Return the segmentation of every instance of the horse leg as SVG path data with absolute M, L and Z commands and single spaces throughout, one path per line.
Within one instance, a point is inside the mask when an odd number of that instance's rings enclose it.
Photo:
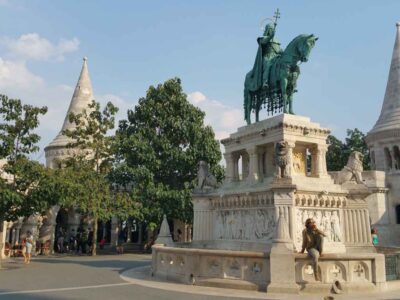
M 293 100 L 292 94 L 289 98 L 288 102 L 289 104 L 289 114 L 295 115 L 294 114 L 292 106 Z
M 259 122 L 259 118 L 260 106 L 261 106 L 258 102 L 256 105 L 255 112 L 255 116 L 256 120 L 254 121 Z
M 245 86 L 244 93 L 244 109 L 245 119 L 247 123 L 247 125 L 251 124 L 251 120 L 250 116 L 251 110 L 251 98 L 249 92 Z
M 283 102 L 283 113 L 288 113 L 287 96 L 287 90 L 286 92 L 287 86 L 287 82 L 288 84 L 286 77 L 282 78 L 280 82 L 281 82 L 281 91 Z

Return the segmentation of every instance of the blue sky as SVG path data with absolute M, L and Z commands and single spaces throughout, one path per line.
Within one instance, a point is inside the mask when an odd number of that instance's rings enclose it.
M 233 1 L 193 1 L 189 0 L 173 1 L 76 1 L 0 0 L 0 92 L 13 97 L 20 97 L 24 102 L 49 106 L 49 114 L 42 120 L 39 131 L 42 136 L 41 148 L 54 138 L 60 128 L 80 71 L 83 55 L 88 57 L 89 69 L 96 99 L 100 101 L 112 100 L 121 107 L 120 118 L 124 117 L 128 108 L 133 108 L 139 97 L 144 96 L 149 85 L 154 85 L 176 76 L 181 78 L 185 92 L 189 94 L 190 101 L 206 111 L 208 123 L 213 126 L 219 139 L 243 124 L 242 101 L 244 76 L 252 67 L 257 49 L 256 39 L 262 32 L 260 23 L 264 18 L 272 16 L 277 7 L 281 12 L 276 35 L 284 48 L 299 33 L 313 33 L 320 38 L 310 56 L 310 61 L 302 65 L 294 106 L 295 112 L 332 129 L 334 135 L 343 138 L 347 128 L 358 128 L 365 132 L 371 129 L 378 117 L 383 99 L 395 35 L 395 23 L 400 20 L 400 1 Z M 42 151 L 36 157 L 43 159 Z

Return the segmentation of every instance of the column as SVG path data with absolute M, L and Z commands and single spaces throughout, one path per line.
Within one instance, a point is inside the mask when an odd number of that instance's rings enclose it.
M 240 155 L 238 154 L 239 155 L 234 155 L 234 163 L 233 167 L 234 181 L 238 181 L 239 179 L 239 169 L 238 162 Z
M 242 180 L 247 180 L 247 178 L 249 175 L 249 155 L 247 152 L 247 151 L 242 153 Z
M 234 154 L 232 153 L 225 153 L 224 155 L 226 163 L 226 169 L 225 173 L 226 179 L 227 182 L 231 182 L 235 181 L 236 176 L 235 175 L 235 164 L 237 167 L 237 163 L 236 165 L 234 159 Z
M 12 230 L 12 234 L 11 245 L 15 245 L 16 241 L 16 228 L 13 227 L 11 230 Z
M 350 237 L 349 242 L 354 243 L 355 240 L 354 237 L 356 234 L 354 226 L 354 212 L 353 210 L 349 210 L 349 221 L 350 229 L 349 227 Z
M 317 145 L 316 152 L 315 150 L 316 157 L 315 162 L 316 166 L 315 171 L 315 176 L 321 178 L 319 177 L 323 177 L 327 176 L 326 159 L 327 146 L 325 145 Z
M 370 233 L 366 230 L 370 228 L 369 227 L 367 228 L 366 226 L 364 214 L 365 214 L 365 210 L 363 209 L 364 210 L 360 210 L 360 215 L 362 231 L 362 243 L 367 243 L 368 241 L 367 235 Z
M 247 181 L 251 183 L 256 183 L 259 179 L 259 170 L 258 165 L 259 167 L 258 158 L 258 150 L 256 146 L 253 147 L 246 150 L 249 156 L 249 173 L 247 177 Z
M 364 212 L 363 217 L 364 215 L 365 228 L 367 231 L 367 243 L 372 243 L 372 238 L 369 230 L 371 226 L 370 227 L 369 213 L 368 209 L 364 209 Z
M 356 241 L 358 242 L 356 243 L 361 243 L 362 241 L 362 233 L 364 229 L 365 228 L 362 228 L 361 220 L 360 215 L 360 211 L 358 208 L 355 212 L 356 218 L 357 237 Z
M 350 225 L 349 216 L 349 212 L 346 208 L 346 210 L 344 210 L 344 217 L 345 223 L 344 221 L 345 237 L 345 242 L 350 242 Z
M 293 162 L 293 150 L 295 147 L 295 142 L 293 141 L 287 141 L 288 149 L 288 163 L 286 167 L 286 173 L 288 177 L 292 177 L 293 175 L 293 166 L 292 168 Z M 307 169 L 307 166 L 306 167 Z
M 319 154 L 318 147 L 314 147 L 316 148 L 309 149 L 311 156 L 311 176 L 314 177 L 318 177 L 319 173 L 320 173 L 319 158 Z M 306 160 L 306 166 L 307 164 L 307 158 Z

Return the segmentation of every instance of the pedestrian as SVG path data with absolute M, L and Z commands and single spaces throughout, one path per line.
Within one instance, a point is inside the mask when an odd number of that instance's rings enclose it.
M 25 263 L 28 264 L 30 263 L 31 259 L 31 254 L 33 246 L 33 237 L 31 232 L 29 231 L 27 232 L 26 243 L 26 252 Z
M 83 230 L 81 237 L 81 242 L 82 254 L 86 254 L 87 252 L 88 235 L 88 234 L 87 230 Z
M 117 242 L 117 246 L 116 248 L 117 254 L 123 254 L 124 251 L 123 244 L 125 241 L 125 231 L 123 230 L 122 229 L 119 233 Z
M 58 237 L 57 241 L 57 245 L 58 251 L 59 253 L 63 253 L 64 251 L 64 235 L 63 230 L 64 229 L 60 228 Z
M 82 249 L 82 230 L 80 229 L 77 230 L 76 241 L 76 254 L 79 254 Z
M 24 263 L 28 262 L 27 261 L 26 248 L 26 239 L 23 239 L 21 245 L 22 247 L 21 252 L 24 258 Z
M 312 259 L 313 263 L 314 276 L 316 281 L 321 281 L 321 275 L 319 271 L 318 262 L 319 257 L 323 256 L 323 237 L 326 236 L 324 232 L 320 231 L 317 227 L 315 222 L 312 218 L 308 218 L 305 223 L 305 228 L 302 233 L 303 239 L 302 248 L 301 253 L 304 253 L 305 250 L 307 250 L 308 256 Z
M 376 228 L 372 228 L 371 232 L 372 242 L 374 246 L 377 246 L 379 242 L 377 231 L 377 229 Z
M 104 248 L 106 241 L 104 237 L 100 240 L 100 241 L 99 245 L 100 249 L 104 249 Z
M 89 249 L 89 253 L 91 253 L 93 245 L 93 230 L 91 229 L 89 229 L 87 244 Z

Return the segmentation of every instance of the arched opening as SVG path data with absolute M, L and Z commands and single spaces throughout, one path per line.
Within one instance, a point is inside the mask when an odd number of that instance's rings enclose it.
M 64 247 L 68 242 L 67 236 L 68 222 L 68 210 L 64 208 L 61 208 L 58 213 L 56 218 L 55 235 L 54 243 L 53 247 L 54 251 L 59 252 L 64 252 Z
M 389 150 L 386 146 L 384 149 L 384 150 L 386 166 L 386 170 L 391 170 L 392 168 L 392 158 Z
M 398 146 L 394 146 L 393 148 L 394 164 L 394 168 L 395 170 L 399 170 L 400 168 L 400 151 Z
M 400 224 L 400 205 L 397 205 L 395 211 L 396 209 L 396 223 L 399 224 Z
M 375 153 L 372 149 L 370 152 L 371 164 L 371 169 L 374 170 L 376 169 L 375 157 Z
M 243 158 L 241 154 L 238 159 L 237 166 L 238 166 L 237 170 L 238 178 L 239 181 L 243 179 L 243 173 L 242 175 L 243 166 L 242 168 L 243 164 Z

